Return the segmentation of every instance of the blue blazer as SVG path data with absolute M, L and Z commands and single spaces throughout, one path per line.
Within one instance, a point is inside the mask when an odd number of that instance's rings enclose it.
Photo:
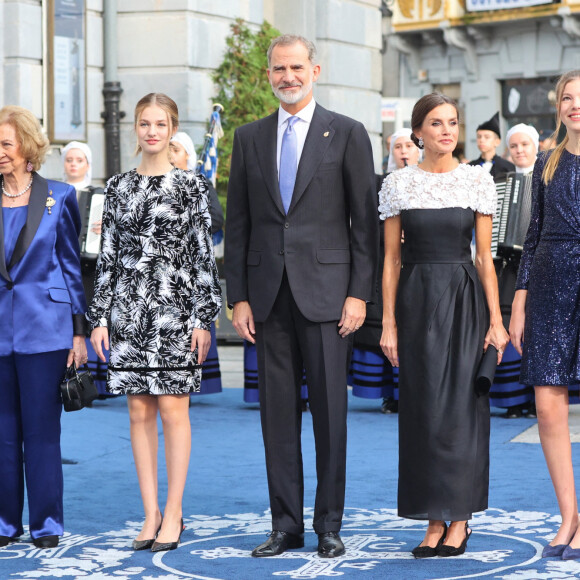
M 84 335 L 86 303 L 82 282 L 80 264 L 79 234 L 81 221 L 74 187 L 57 181 L 46 180 L 34 172 L 26 222 L 19 235 L 10 263 L 6 264 L 5 256 L 3 219 L 0 211 L 0 356 L 7 356 L 13 353 L 32 354 L 72 348 L 72 334 Z

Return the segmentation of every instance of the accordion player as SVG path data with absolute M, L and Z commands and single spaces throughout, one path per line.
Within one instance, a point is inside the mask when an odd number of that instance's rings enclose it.
M 103 188 L 89 186 L 78 192 L 78 200 L 81 219 L 81 231 L 79 237 L 79 241 L 81 253 L 81 263 L 83 278 L 83 283 L 87 300 L 89 304 L 92 299 L 94 288 L 93 289 L 97 257 L 100 249 L 101 235 L 101 222 L 103 210 L 104 198 L 104 192 Z
M 513 173 L 507 173 L 504 179 L 496 182 L 497 200 L 497 210 L 493 220 L 492 235 L 492 253 L 496 265 L 501 306 L 504 319 L 504 325 L 509 326 L 509 317 L 515 290 L 515 284 L 521 255 L 531 216 L 532 174 Z
M 531 210 L 531 193 L 532 177 L 531 173 L 524 174 L 518 173 L 508 173 L 504 179 L 496 183 L 497 199 L 497 211 L 493 221 L 492 242 L 492 252 L 493 256 L 508 257 L 514 252 L 520 255 L 522 250 L 530 220 Z

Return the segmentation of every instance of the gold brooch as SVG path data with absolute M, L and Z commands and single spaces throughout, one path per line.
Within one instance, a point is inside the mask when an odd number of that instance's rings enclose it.
M 53 190 L 49 190 L 49 195 L 47 198 L 46 202 L 46 206 L 48 209 L 48 213 L 51 214 L 51 209 L 55 204 L 56 203 L 53 197 L 51 197 L 53 192 L 51 191 Z

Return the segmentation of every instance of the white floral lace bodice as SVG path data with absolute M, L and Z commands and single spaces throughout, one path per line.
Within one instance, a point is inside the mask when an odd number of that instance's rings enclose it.
M 480 167 L 461 164 L 456 168 L 448 173 L 431 173 L 423 170 L 416 166 L 409 166 L 398 170 L 386 176 L 379 193 L 379 212 L 382 220 L 400 214 L 402 210 L 413 209 L 438 209 L 454 207 L 469 208 L 481 214 L 494 215 L 496 211 L 497 200 L 496 189 L 492 177 Z

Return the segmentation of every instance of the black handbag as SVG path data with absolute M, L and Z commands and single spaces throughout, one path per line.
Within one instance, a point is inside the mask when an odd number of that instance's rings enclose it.
M 477 395 L 484 395 L 488 394 L 493 383 L 497 365 L 497 354 L 498 352 L 495 346 L 489 344 L 487 349 L 482 358 L 476 374 L 475 383 L 475 391 Z
M 66 369 L 66 373 L 60 386 L 60 392 L 65 412 L 69 412 L 78 410 L 90 405 L 98 396 L 98 392 L 92 376 L 86 364 L 82 370 L 78 371 L 74 362 Z

